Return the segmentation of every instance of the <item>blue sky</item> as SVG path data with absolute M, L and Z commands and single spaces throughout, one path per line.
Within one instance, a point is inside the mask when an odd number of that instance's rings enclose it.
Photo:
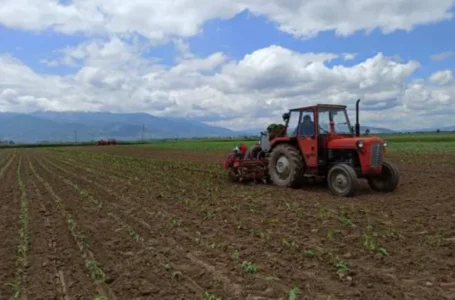
M 450 37 L 455 33 L 455 20 L 445 21 L 429 25 L 422 25 L 409 32 L 403 31 L 397 31 L 387 34 L 383 34 L 377 29 L 371 33 L 359 32 L 347 37 L 337 36 L 333 31 L 320 33 L 317 37 L 310 39 L 297 39 L 286 33 L 279 31 L 273 23 L 264 17 L 255 16 L 245 10 L 229 20 L 212 20 L 204 24 L 201 34 L 188 39 L 191 51 L 200 56 L 206 56 L 219 51 L 224 52 L 238 60 L 257 49 L 274 44 L 301 52 L 358 53 L 354 60 L 342 63 L 346 65 L 353 65 L 373 56 L 379 51 L 389 56 L 398 55 L 405 60 L 417 60 L 422 64 L 422 68 L 416 71 L 412 77 L 425 77 L 442 68 L 455 69 L 455 55 L 441 61 L 430 60 L 432 55 L 448 51 L 455 51 L 455 39 Z M 75 72 L 75 68 L 61 67 L 49 67 L 39 61 L 43 59 L 52 59 L 57 57 L 55 50 L 70 46 L 76 46 L 80 43 L 90 39 L 81 34 L 68 35 L 57 33 L 47 30 L 39 32 L 32 32 L 6 28 L 0 25 L 0 53 L 11 53 L 39 73 L 63 74 Z M 164 64 L 173 65 L 175 52 L 172 41 L 164 45 L 153 48 L 148 51 L 149 56 L 159 57 Z M 337 59 L 328 63 L 329 67 L 342 61 Z
M 56 33 L 51 31 L 37 32 L 24 31 L 22 30 L 6 28 L 0 25 L 0 53 L 8 53 L 13 55 L 32 68 L 35 72 L 42 73 L 61 74 L 74 72 L 74 69 L 72 69 L 60 66 L 56 68 L 52 68 L 40 62 L 43 59 L 54 59 L 58 56 L 56 50 L 70 46 L 77 46 L 78 44 L 87 40 L 87 38 L 82 35 L 67 35 Z
M 244 55 L 252 52 L 256 49 L 275 44 L 301 52 L 359 53 L 356 58 L 345 65 L 352 65 L 362 61 L 369 57 L 373 56 L 378 52 L 382 52 L 386 55 L 398 55 L 405 60 L 413 59 L 422 62 L 423 68 L 414 74 L 417 76 L 427 76 L 442 67 L 455 69 L 455 55 L 444 61 L 435 62 L 430 59 L 431 55 L 448 51 L 455 51 L 455 38 L 449 38 L 455 34 L 455 20 L 448 21 L 426 26 L 420 26 L 411 32 L 399 31 L 388 34 L 384 34 L 377 30 L 371 33 L 359 32 L 347 37 L 338 37 L 333 31 L 320 33 L 316 38 L 305 40 L 296 39 L 288 34 L 279 31 L 274 24 L 262 17 L 256 17 L 244 12 L 228 21 L 210 21 L 204 27 L 204 34 L 190 39 L 191 48 L 196 54 L 205 55 L 217 51 L 227 52 L 240 60 Z M 341 60 L 333 60 L 328 65 L 339 64 Z
M 80 0 L 64 1 L 65 6 L 57 7 L 53 1 L 31 2 L 28 7 L 9 0 L 0 9 L 0 63 L 7 63 L 0 81 L 0 110 L 27 111 L 27 107 L 62 110 L 143 111 L 162 116 L 189 117 L 204 120 L 214 120 L 213 125 L 247 127 L 261 126 L 283 109 L 318 102 L 345 102 L 351 106 L 357 97 L 364 98 L 365 116 L 373 119 L 372 123 L 381 124 L 377 111 L 385 111 L 390 123 L 399 124 L 409 115 L 410 126 L 430 125 L 447 117 L 448 112 L 455 112 L 455 39 L 451 38 L 455 31 L 454 0 L 437 0 L 433 2 L 398 0 L 393 5 L 383 0 L 373 0 L 367 3 L 334 0 L 322 2 L 310 0 L 269 1 L 267 5 L 259 5 L 254 1 L 221 0 L 215 3 L 202 0 L 197 7 L 190 1 L 181 1 L 175 5 L 165 2 L 149 3 L 94 0 L 88 4 Z M 65 56 L 62 50 L 84 57 L 76 67 L 60 63 Z M 25 81 L 20 75 L 25 65 L 36 73 Z M 36 89 L 49 81 L 40 81 L 49 75 L 55 80 L 46 88 Z M 430 114 L 433 121 L 421 124 L 421 113 Z M 323 53 L 332 53 L 341 57 L 327 61 Z M 184 53 L 179 52 L 175 42 L 177 38 L 186 49 Z M 435 60 L 431 56 L 447 53 L 445 59 Z M 307 38 L 296 37 L 314 31 L 319 33 Z M 345 53 L 356 54 L 352 60 L 342 59 Z M 14 57 L 16 72 L 5 54 Z M 52 67 L 45 61 L 61 61 Z M 137 45 L 124 35 L 140 40 Z M 345 32 L 344 36 L 336 35 L 335 30 Z M 390 33 L 383 33 L 384 27 L 389 27 Z M 138 52 L 138 45 L 148 50 Z M 364 28 L 374 28 L 368 34 Z M 386 57 L 376 57 L 381 51 Z M 419 65 L 411 64 L 410 60 L 417 61 Z M 317 56 L 305 55 L 311 52 Z

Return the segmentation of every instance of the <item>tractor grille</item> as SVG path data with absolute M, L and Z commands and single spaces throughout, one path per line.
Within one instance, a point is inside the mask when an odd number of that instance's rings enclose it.
M 383 160 L 383 145 L 380 143 L 374 143 L 376 144 L 372 144 L 371 149 L 370 166 L 373 167 L 379 167 L 381 164 Z

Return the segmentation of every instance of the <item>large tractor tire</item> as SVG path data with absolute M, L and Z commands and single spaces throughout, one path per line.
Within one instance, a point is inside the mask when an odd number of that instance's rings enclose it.
M 382 162 L 382 173 L 378 176 L 370 177 L 367 179 L 370 187 L 373 191 L 385 193 L 389 193 L 395 190 L 399 183 L 399 174 L 398 170 L 396 166 L 386 161 Z
M 270 179 L 275 186 L 297 188 L 303 184 L 305 167 L 304 159 L 299 149 L 289 144 L 284 144 L 280 145 L 277 145 L 272 151 L 269 158 L 269 171 Z
M 341 163 L 336 165 L 331 168 L 328 174 L 327 179 L 328 186 L 333 195 L 340 197 L 350 197 L 354 196 L 358 188 L 358 177 L 353 167 L 347 164 Z

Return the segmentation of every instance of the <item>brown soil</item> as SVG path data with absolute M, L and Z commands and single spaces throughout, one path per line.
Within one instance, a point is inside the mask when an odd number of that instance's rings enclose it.
M 18 156 L 2 151 L 0 155 L 0 239 L 1 243 L 0 250 L 0 299 L 8 299 L 14 288 L 16 274 L 16 266 L 15 268 L 17 247 L 19 243 L 19 216 L 20 212 L 19 199 L 19 192 L 16 174 L 19 161 Z
M 364 184 L 358 196 L 351 199 L 334 198 L 323 185 L 309 185 L 300 190 L 281 189 L 273 186 L 230 184 L 220 166 L 225 153 L 196 153 L 128 147 L 88 147 L 79 149 L 39 150 L 17 150 L 11 164 L 6 168 L 1 181 L 2 217 L 2 237 L 0 279 L 5 283 L 16 279 L 16 250 L 21 241 L 19 234 L 20 192 L 17 176 L 18 158 L 21 157 L 20 175 L 25 186 L 28 209 L 30 245 L 27 254 L 28 265 L 20 285 L 22 292 L 30 299 L 88 299 L 98 294 L 111 299 L 203 299 L 206 292 L 227 299 L 286 299 L 290 289 L 298 288 L 302 299 L 455 299 L 455 186 L 454 156 L 435 157 L 430 163 L 418 155 L 392 154 L 388 157 L 399 165 L 401 173 L 400 186 L 394 194 L 376 194 Z M 13 151 L 0 152 L 0 170 L 5 166 Z M 2 299 L 8 299 L 12 294 L 10 290 L 1 289 Z M 256 272 L 247 273 L 249 262 L 256 266 Z

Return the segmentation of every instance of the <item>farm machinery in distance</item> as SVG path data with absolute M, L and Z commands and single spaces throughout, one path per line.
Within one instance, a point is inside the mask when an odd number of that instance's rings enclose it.
M 359 113 L 359 99 L 356 103 L 356 121 L 355 128 L 351 126 L 345 105 L 319 104 L 311 106 L 293 109 L 283 115 L 284 125 L 278 126 L 278 130 L 269 130 L 262 132 L 260 142 L 249 149 L 243 144 L 233 150 L 224 161 L 224 166 L 228 171 L 229 179 L 235 182 L 242 182 L 254 180 L 273 184 L 277 186 L 297 188 L 303 185 L 306 178 L 322 178 L 326 180 L 330 190 L 335 196 L 344 197 L 354 196 L 358 187 L 358 179 L 366 179 L 371 189 L 377 192 L 394 192 L 399 182 L 399 174 L 397 168 L 391 163 L 383 159 L 387 144 L 386 140 L 373 136 L 360 136 Z
M 107 145 L 116 145 L 119 143 L 114 139 L 113 139 L 103 140 L 103 139 L 98 141 L 97 140 L 96 145 L 102 146 Z

